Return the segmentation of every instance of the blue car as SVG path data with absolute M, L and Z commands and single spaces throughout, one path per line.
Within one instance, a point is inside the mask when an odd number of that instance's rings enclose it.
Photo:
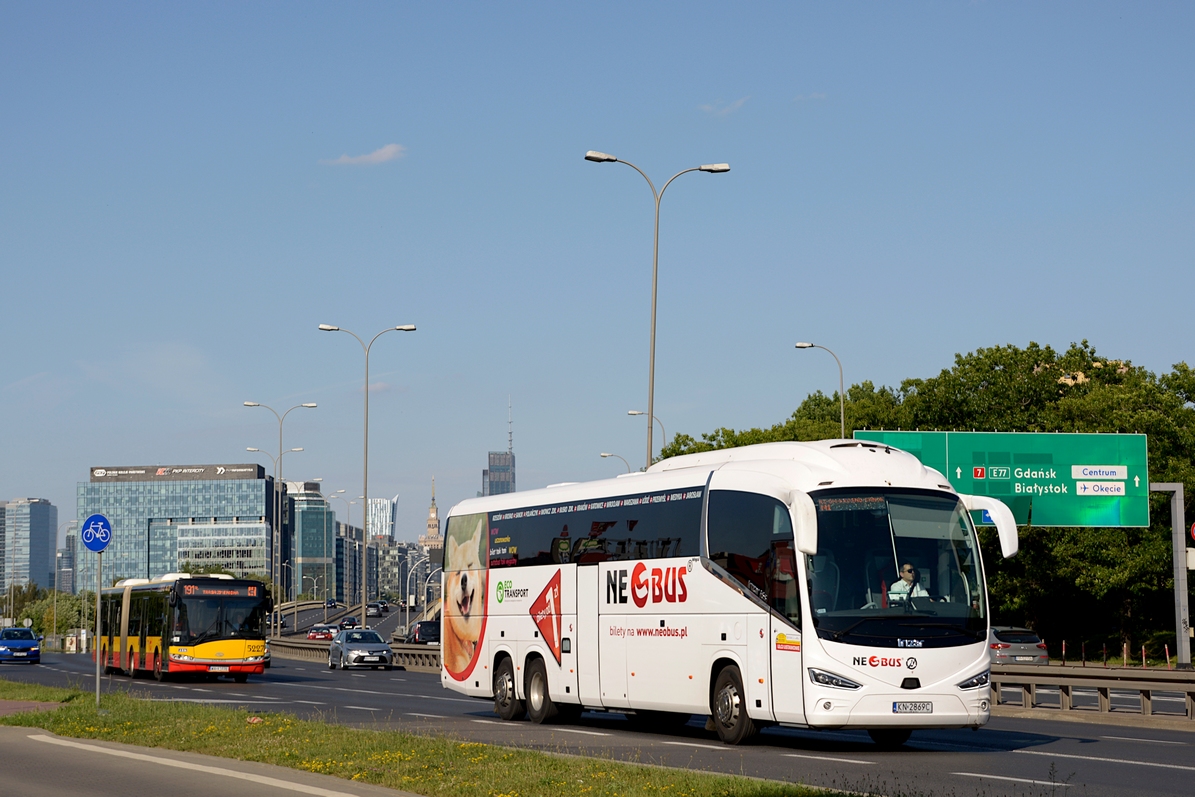
M 0 662 L 21 662 L 40 663 L 40 641 L 29 628 L 5 628 L 0 631 Z

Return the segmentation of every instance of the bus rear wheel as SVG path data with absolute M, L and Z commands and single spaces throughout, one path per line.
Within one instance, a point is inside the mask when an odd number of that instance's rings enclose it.
M 550 721 L 557 716 L 559 712 L 549 693 L 549 687 L 546 669 L 543 660 L 536 658 L 529 663 L 527 670 L 525 689 L 527 709 L 529 718 L 536 724 L 540 724 Z
M 516 697 L 514 670 L 513 665 L 509 658 L 503 658 L 496 668 L 494 678 L 494 712 L 504 720 L 514 720 L 521 719 L 525 712 L 524 703 Z
M 911 735 L 911 730 L 905 729 L 871 729 L 867 732 L 875 744 L 882 749 L 889 750 L 894 750 L 903 746 L 909 739 Z
M 715 681 L 711 706 L 715 729 L 722 742 L 731 745 L 741 744 L 754 736 L 758 729 L 753 721 L 748 715 L 745 694 L 740 673 L 736 665 L 728 665 L 720 671 Z

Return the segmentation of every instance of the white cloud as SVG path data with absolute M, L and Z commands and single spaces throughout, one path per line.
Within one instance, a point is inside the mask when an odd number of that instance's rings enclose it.
M 749 100 L 750 94 L 727 105 L 723 105 L 720 100 L 717 103 L 698 106 L 698 109 L 712 115 L 720 117 L 724 117 L 734 113 L 741 109 L 745 103 Z
M 344 153 L 338 159 L 321 161 L 322 164 L 331 165 L 376 165 L 400 158 L 404 156 L 406 148 L 396 143 L 390 143 L 366 155 L 350 156 Z
M 794 101 L 812 101 L 825 100 L 827 96 L 825 93 L 819 92 L 813 92 L 806 95 L 797 95 L 794 99 Z

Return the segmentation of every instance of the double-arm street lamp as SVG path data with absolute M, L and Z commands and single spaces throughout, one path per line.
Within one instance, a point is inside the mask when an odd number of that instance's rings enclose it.
M 281 498 L 281 484 L 280 479 L 282 460 L 285 453 L 295 453 L 304 451 L 302 447 L 294 448 L 280 452 L 276 458 L 267 451 L 254 447 L 246 447 L 247 452 L 261 453 L 271 460 L 274 468 L 274 523 L 270 575 L 275 587 L 275 592 L 281 585 L 281 570 L 280 565 L 281 557 L 282 521 Z M 280 636 L 280 629 L 273 629 L 273 636 Z
M 667 443 L 667 439 L 666 432 L 661 421 L 656 416 L 652 415 L 650 419 L 660 426 L 661 432 L 662 446 Z M 639 416 L 648 415 L 644 411 L 636 410 L 627 410 L 627 416 Z M 650 467 L 650 460 L 647 467 Z M 651 425 L 649 422 L 649 428 Z
M 795 348 L 802 349 L 818 348 L 829 352 L 834 358 L 838 365 L 840 380 L 840 388 L 839 392 L 840 402 L 840 416 L 841 438 L 845 440 L 845 405 L 843 371 L 841 362 L 837 355 L 830 349 L 821 345 L 808 342 L 799 342 L 795 344 Z
M 355 333 L 337 326 L 321 323 L 318 327 L 319 331 L 337 332 L 345 332 L 353 336 L 362 347 L 365 361 L 364 382 L 364 433 L 363 456 L 363 537 L 361 571 L 361 616 L 363 624 L 368 600 L 367 589 L 366 562 L 367 558 L 369 534 L 368 523 L 369 510 L 368 503 L 368 467 L 369 421 L 369 356 L 373 343 L 382 335 L 390 331 L 411 332 L 417 330 L 414 324 L 408 324 L 387 328 L 376 334 L 367 344 Z
M 585 155 L 585 160 L 600 163 L 611 163 L 620 162 L 634 169 L 644 177 L 652 191 L 655 201 L 655 219 L 653 249 L 652 292 L 650 334 L 648 400 L 647 415 L 654 417 L 654 380 L 658 263 L 660 206 L 663 194 L 671 183 L 682 174 L 695 171 L 711 173 L 725 173 L 731 169 L 728 163 L 707 164 L 683 170 L 674 175 L 657 191 L 652 181 L 640 168 L 629 162 L 603 152 L 589 151 Z M 653 451 L 652 438 L 653 427 L 649 422 L 647 434 L 647 446 L 646 467 L 651 467 Z

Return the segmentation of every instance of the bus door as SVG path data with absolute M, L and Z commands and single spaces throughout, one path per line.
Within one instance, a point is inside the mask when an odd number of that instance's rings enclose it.
M 597 629 L 598 667 L 602 705 L 606 707 L 629 708 L 627 657 L 627 634 L 628 618 L 627 613 L 628 579 L 626 573 L 627 561 L 603 562 L 597 566 L 578 566 L 579 571 L 594 569 L 600 574 L 598 587 L 601 591 L 599 623 Z
M 773 615 L 771 621 L 771 693 L 775 721 L 804 724 L 805 718 L 803 699 L 804 670 L 802 666 L 803 658 L 801 632 Z
M 574 566 L 577 577 L 576 629 L 573 642 L 576 653 L 578 693 L 582 705 L 603 706 L 599 673 L 599 643 L 600 591 L 603 587 L 599 580 L 599 568 L 596 564 Z

